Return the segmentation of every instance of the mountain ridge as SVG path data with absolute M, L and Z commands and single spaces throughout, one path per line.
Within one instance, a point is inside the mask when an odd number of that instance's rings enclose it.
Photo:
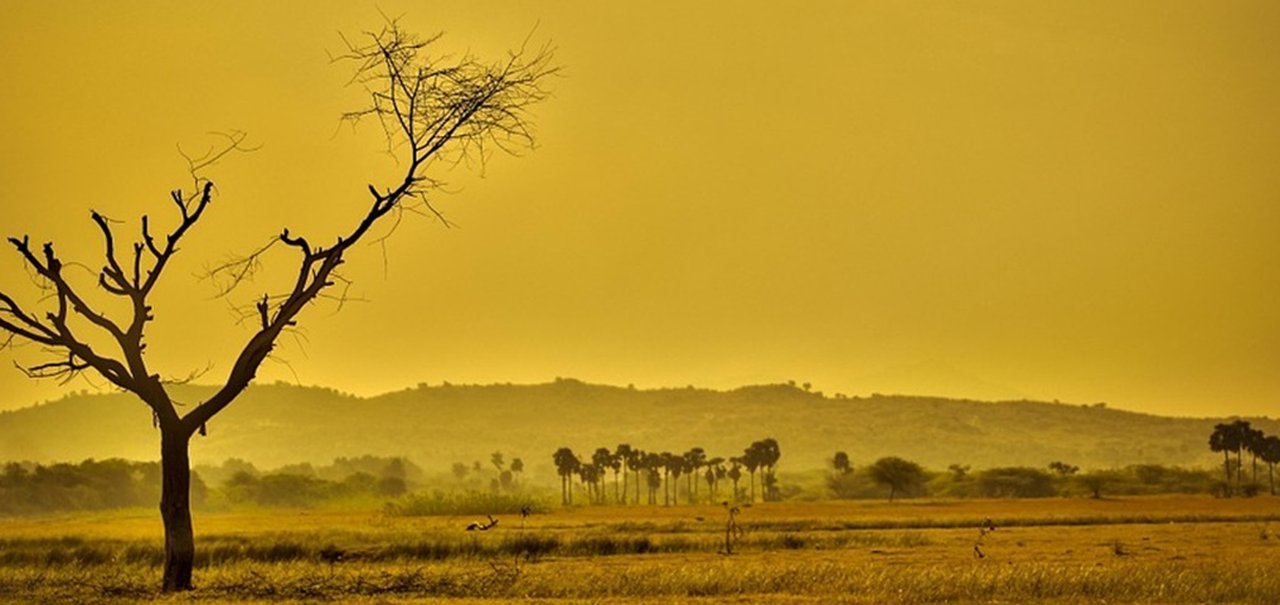
M 980 468 L 1015 465 L 1042 467 L 1057 459 L 1091 469 L 1146 463 L 1210 467 L 1222 459 L 1206 447 L 1211 426 L 1227 418 L 1177 418 L 1108 408 L 1103 404 L 1074 404 L 1027 401 L 983 401 L 897 395 L 831 397 L 788 384 L 752 385 L 726 390 L 687 388 L 638 389 L 560 379 L 546 384 L 426 385 L 364 398 L 327 388 L 276 384 L 254 385 L 209 424 L 209 436 L 192 438 L 192 463 L 213 465 L 233 456 L 267 467 L 300 462 L 327 463 L 340 456 L 404 455 L 428 470 L 443 471 L 455 462 L 487 461 L 494 450 L 523 458 L 533 474 L 551 474 L 551 453 L 565 445 L 586 457 L 599 446 L 612 448 L 622 442 L 649 451 L 685 451 L 697 445 L 713 456 L 735 456 L 754 440 L 772 436 L 782 444 L 782 467 L 798 470 L 822 467 L 836 450 L 846 451 L 857 466 L 891 454 L 940 470 L 953 463 Z M 65 461 L 114 457 L 148 461 L 158 457 L 158 438 L 147 409 L 128 393 L 75 393 L 62 399 L 0 413 L 0 460 Z M 175 400 L 189 404 L 212 394 L 214 386 L 174 386 Z M 1249 418 L 1266 433 L 1280 433 L 1280 422 L 1265 418 Z

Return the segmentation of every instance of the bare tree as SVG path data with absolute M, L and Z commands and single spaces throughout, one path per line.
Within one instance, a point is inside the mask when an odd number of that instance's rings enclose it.
M 421 39 L 389 20 L 383 28 L 346 41 L 346 52 L 338 58 L 355 64 L 354 82 L 369 92 L 371 104 L 343 117 L 353 121 L 372 119 L 380 124 L 403 172 L 387 187 L 368 186 L 370 200 L 348 230 L 327 245 L 284 230 L 256 253 L 212 269 L 225 294 L 248 281 L 276 247 L 292 251 L 297 275 L 285 290 L 263 296 L 247 310 L 255 328 L 220 387 L 210 398 L 180 412 L 160 375 L 151 371 L 146 358 L 146 328 L 154 318 L 149 298 L 182 243 L 205 214 L 216 190 L 202 170 L 231 151 L 244 149 L 244 135 L 230 134 L 225 145 L 203 158 L 190 160 L 193 188 L 170 193 L 177 212 L 176 226 L 162 232 L 144 214 L 138 238 L 122 249 L 112 222 L 97 212 L 90 214 L 104 241 L 104 261 L 94 284 L 73 278 L 70 267 L 82 266 L 61 258 L 51 242 L 34 249 L 28 237 L 8 239 L 35 277 L 39 291 L 34 304 L 22 304 L 8 291 L 0 291 L 0 329 L 7 333 L 2 346 L 24 341 L 36 344 L 51 357 L 24 367 L 30 377 L 68 380 L 89 369 L 120 389 L 136 394 L 150 409 L 161 436 L 162 494 L 160 508 L 165 530 L 164 591 L 190 590 L 195 548 L 189 502 L 191 472 L 188 455 L 189 439 L 247 388 L 282 333 L 295 326 L 303 310 L 337 283 L 346 283 L 338 271 L 349 251 L 377 228 L 387 229 L 408 211 L 438 216 L 427 197 L 441 185 L 432 168 L 483 161 L 492 148 L 512 152 L 532 145 L 529 108 L 546 97 L 545 83 L 555 72 L 550 48 L 516 50 L 497 63 L 484 63 L 470 56 L 436 59 L 427 52 L 439 36 Z

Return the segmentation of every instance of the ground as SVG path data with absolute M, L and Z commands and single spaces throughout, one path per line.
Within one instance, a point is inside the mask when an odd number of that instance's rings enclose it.
M 0 520 L 0 601 L 61 602 L 315 602 L 397 603 L 442 600 L 460 604 L 506 602 L 645 604 L 670 602 L 799 604 L 818 603 L 1273 603 L 1280 584 L 1280 498 L 1220 499 L 1192 495 L 1142 498 L 788 503 L 767 503 L 741 508 L 741 531 L 730 535 L 733 554 L 725 553 L 727 511 L 722 505 L 569 508 L 531 516 L 499 515 L 500 525 L 487 532 L 464 531 L 473 516 L 405 517 L 367 511 L 267 511 L 197 515 L 197 591 L 177 596 L 159 595 L 160 520 L 152 510 Z

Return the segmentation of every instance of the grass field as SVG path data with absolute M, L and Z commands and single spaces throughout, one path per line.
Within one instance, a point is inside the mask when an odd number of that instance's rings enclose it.
M 463 604 L 521 599 L 560 603 L 928 603 L 1274 603 L 1280 600 L 1280 498 L 1145 497 L 1108 500 L 1070 499 L 1045 500 L 770 503 L 742 509 L 731 555 L 724 554 L 727 512 L 715 506 L 577 508 L 531 516 L 505 515 L 491 532 L 464 532 L 472 517 L 403 517 L 370 512 L 291 512 L 197 515 L 197 592 L 178 596 L 158 595 L 161 528 L 153 511 L 0 520 L 0 601 L 73 602 L 340 602 L 391 603 L 444 598 Z M 988 518 L 996 530 L 980 531 Z

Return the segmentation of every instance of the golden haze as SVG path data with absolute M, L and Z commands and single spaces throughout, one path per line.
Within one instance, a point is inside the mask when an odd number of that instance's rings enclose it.
M 613 384 L 731 386 L 796 379 L 832 393 L 885 392 L 1094 401 L 1163 414 L 1272 414 L 1280 397 L 1280 74 L 1280 6 L 1270 2 L 876 3 L 501 3 L 384 1 L 347 3 L 0 3 L 0 62 L 7 90 L 0 99 L 0 233 L 56 241 L 64 255 L 97 265 L 101 248 L 87 210 L 130 221 L 145 212 L 168 219 L 167 191 L 186 182 L 175 143 L 195 152 L 209 144 L 208 131 L 244 129 L 262 149 L 221 163 L 212 173 L 220 193 L 159 296 L 149 353 L 153 364 L 174 376 L 215 364 L 206 381 L 219 379 L 248 333 L 195 275 L 207 264 L 260 245 L 285 226 L 316 239 L 337 232 L 365 209 L 365 187 L 395 172 L 375 127 L 340 129 L 336 117 L 362 102 L 346 68 L 324 54 L 342 48 L 337 33 L 378 26 L 378 6 L 419 32 L 446 31 L 440 49 L 493 57 L 524 39 L 554 42 L 564 69 L 553 99 L 538 111 L 540 148 L 520 158 L 494 157 L 483 178 L 461 169 L 446 175 L 455 193 L 437 198 L 459 230 L 410 220 L 384 245 L 362 250 L 349 269 L 360 303 L 312 309 L 303 319 L 303 338 L 288 341 L 263 376 L 371 394 L 424 382 L 540 382 L 560 375 Z M 39 356 L 30 346 L 3 355 L 0 407 L 16 407 L 58 393 L 57 385 L 33 385 L 7 363 Z M 15 253 L 0 254 L 0 279 L 8 291 L 27 285 Z M 268 288 L 260 282 L 241 292 L 241 302 Z

